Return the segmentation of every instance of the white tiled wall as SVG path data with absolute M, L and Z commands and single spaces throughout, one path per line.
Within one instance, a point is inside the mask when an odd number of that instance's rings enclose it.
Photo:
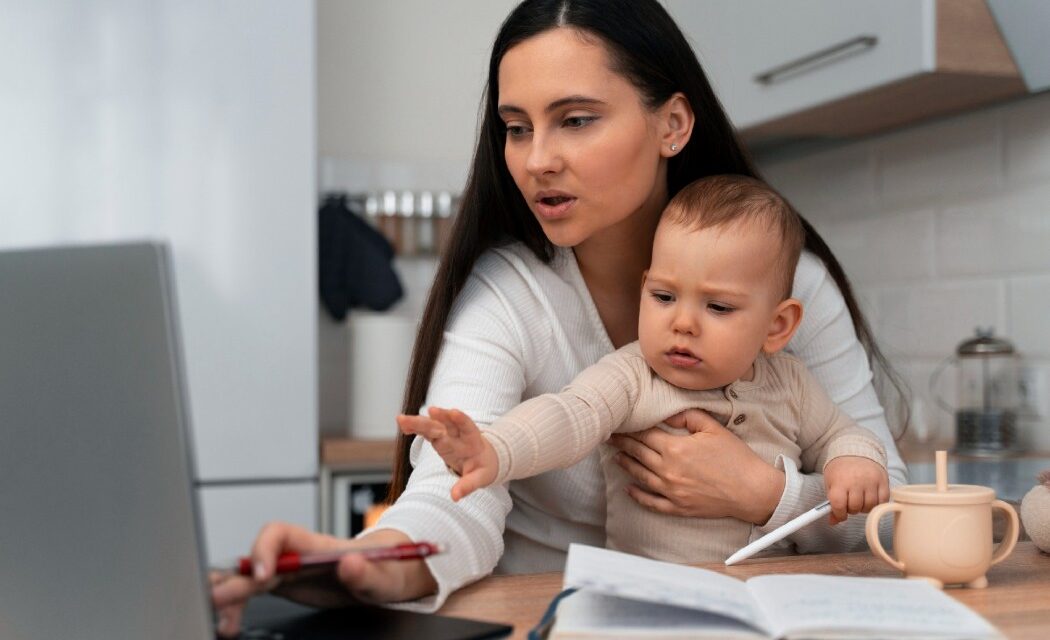
M 1037 393 L 1043 418 L 1027 430 L 1025 440 L 1050 451 L 1050 288 L 1050 92 L 1008 104 L 815 151 L 787 148 L 757 158 L 768 179 L 813 223 L 839 257 L 856 288 L 881 344 L 918 399 L 919 424 L 913 436 L 926 430 L 950 436 L 953 429 L 951 417 L 933 406 L 928 387 L 931 373 L 977 325 L 994 327 L 997 333 L 1010 339 L 1024 356 L 1025 363 L 1040 372 Z M 945 399 L 951 401 L 953 382 L 949 376 L 938 385 Z

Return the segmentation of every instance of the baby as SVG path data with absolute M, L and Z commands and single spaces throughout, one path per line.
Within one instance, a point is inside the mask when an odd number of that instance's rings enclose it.
M 794 273 L 805 238 L 799 217 L 777 193 L 757 179 L 725 175 L 703 178 L 682 189 L 666 206 L 656 232 L 650 266 L 643 276 L 638 338 L 582 372 L 561 392 L 532 398 L 481 430 L 463 412 L 432 407 L 426 416 L 397 416 L 401 431 L 425 437 L 460 478 L 451 491 L 457 501 L 476 489 L 573 465 L 599 445 L 607 496 L 607 547 L 675 562 L 720 561 L 749 542 L 753 525 L 734 518 L 692 518 L 659 514 L 641 507 L 625 491 L 631 479 L 615 461 L 616 449 L 602 444 L 611 434 L 641 431 L 691 407 L 706 410 L 750 446 L 757 455 L 773 465 L 779 456 L 791 459 L 803 472 L 823 472 L 833 512 L 844 518 L 849 504 L 867 513 L 888 493 L 885 452 L 878 438 L 841 412 L 799 360 L 781 352 L 801 322 L 802 305 L 791 296 Z M 661 425 L 668 433 L 689 434 Z

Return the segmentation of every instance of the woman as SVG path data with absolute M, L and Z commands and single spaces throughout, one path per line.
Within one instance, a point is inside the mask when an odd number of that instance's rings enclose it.
M 417 413 L 425 404 L 459 407 L 483 425 L 526 398 L 560 388 L 582 369 L 636 337 L 641 275 L 647 265 L 658 216 L 671 195 L 699 176 L 726 173 L 756 175 L 682 33 L 656 0 L 527 0 L 510 13 L 494 43 L 479 142 L 450 245 L 443 257 L 417 339 L 404 413 Z M 493 571 L 560 570 L 569 541 L 603 545 L 604 501 L 600 470 L 594 456 L 570 468 L 478 492 L 457 505 L 448 498 L 453 478 L 426 442 L 401 440 L 392 496 L 398 499 L 376 527 L 349 545 L 371 546 L 425 539 L 448 543 L 450 551 L 423 561 L 369 563 L 348 555 L 338 566 L 341 588 L 360 599 L 381 602 L 414 601 L 406 606 L 433 611 L 454 590 Z M 637 480 L 631 496 L 649 509 L 693 517 L 735 517 L 754 523 L 754 539 L 825 499 L 821 478 L 776 461 L 759 459 L 742 441 L 701 411 L 689 411 L 668 421 L 691 432 L 685 439 L 654 429 L 614 441 L 624 451 L 622 466 Z M 806 249 L 795 280 L 795 294 L 807 307 L 806 319 L 788 348 L 811 368 L 843 410 L 879 436 L 888 450 L 891 485 L 905 482 L 904 470 L 872 385 L 865 344 L 876 361 L 880 358 L 841 269 L 825 244 L 807 223 Z M 213 588 L 224 634 L 236 629 L 244 599 L 272 583 L 274 557 L 282 550 L 313 551 L 348 547 L 348 542 L 277 522 L 263 529 L 252 551 L 258 567 L 256 580 L 230 579 Z M 798 551 L 843 550 L 863 545 L 863 518 L 852 518 L 842 525 L 816 524 L 818 545 Z M 295 598 L 315 600 L 315 596 L 285 584 L 281 590 Z

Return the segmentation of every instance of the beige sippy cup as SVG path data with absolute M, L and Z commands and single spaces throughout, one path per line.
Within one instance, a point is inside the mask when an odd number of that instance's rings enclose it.
M 892 502 L 877 505 L 867 517 L 866 536 L 873 553 L 911 578 L 923 578 L 940 587 L 950 584 L 960 584 L 974 588 L 985 588 L 988 583 L 985 575 L 989 567 L 1005 559 L 1012 551 L 1018 539 L 1019 530 L 1018 515 L 1008 503 L 996 499 L 993 488 L 975 485 L 948 485 L 947 480 L 947 459 L 945 450 L 936 453 L 936 484 L 907 485 L 891 489 Z M 897 558 L 891 557 L 881 545 L 878 533 L 879 520 L 888 512 L 894 512 L 893 546 Z M 992 509 L 1002 509 L 1008 520 L 1008 526 L 1002 542 L 992 555 Z

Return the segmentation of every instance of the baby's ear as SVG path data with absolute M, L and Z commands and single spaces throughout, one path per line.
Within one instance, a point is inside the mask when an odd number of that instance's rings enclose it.
M 800 324 L 803 316 L 803 308 L 801 302 L 792 298 L 788 298 L 780 303 L 776 308 L 765 340 L 762 347 L 763 351 L 768 354 L 776 353 L 784 348 L 790 340 Z

